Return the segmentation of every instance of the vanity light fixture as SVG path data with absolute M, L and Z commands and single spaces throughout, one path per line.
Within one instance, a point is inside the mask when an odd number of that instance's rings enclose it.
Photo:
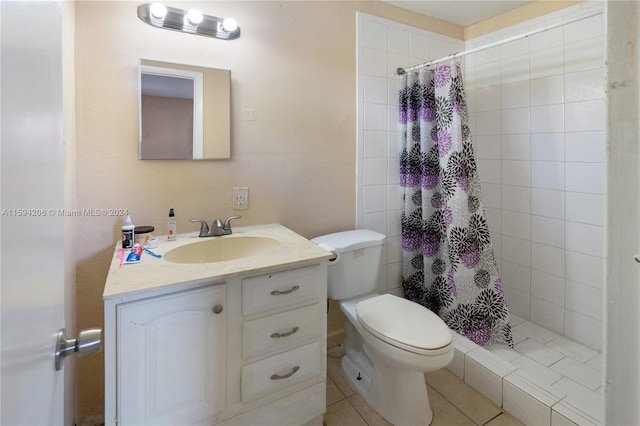
M 166 6 L 160 3 L 151 3 L 138 6 L 138 17 L 146 23 L 155 27 L 168 29 L 193 34 L 227 40 L 232 40 L 240 37 L 240 29 L 234 18 L 221 18 L 204 14 L 195 8 L 188 11 Z
M 190 9 L 187 13 L 187 19 L 191 25 L 197 26 L 197 25 L 201 23 L 204 17 L 203 13 L 197 9 Z
M 238 27 L 237 21 L 233 18 L 225 18 L 222 23 L 222 27 L 225 31 L 232 32 L 237 31 Z
M 153 18 L 158 19 L 164 19 L 167 13 L 167 8 L 161 3 L 159 3 L 155 2 L 157 3 L 152 3 L 150 6 L 150 13 Z

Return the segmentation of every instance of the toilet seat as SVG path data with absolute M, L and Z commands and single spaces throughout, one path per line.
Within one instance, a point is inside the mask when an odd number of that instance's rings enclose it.
M 428 309 L 418 304 L 405 299 L 387 294 L 384 294 L 363 300 L 357 303 L 356 308 L 357 317 L 361 324 L 369 333 L 391 345 L 410 352 L 423 355 L 438 355 L 451 350 L 453 337 L 447 325 L 434 313 Z

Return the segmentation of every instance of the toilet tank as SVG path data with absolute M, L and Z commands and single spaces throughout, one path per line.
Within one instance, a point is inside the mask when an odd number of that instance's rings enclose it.
M 334 300 L 341 300 L 376 293 L 381 266 L 382 248 L 385 236 L 375 231 L 361 229 L 335 233 L 317 237 L 311 241 L 328 249 L 332 248 L 338 255 L 337 259 L 330 263 L 328 269 L 328 297 Z

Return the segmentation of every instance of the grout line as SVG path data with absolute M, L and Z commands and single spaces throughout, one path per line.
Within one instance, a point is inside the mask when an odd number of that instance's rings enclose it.
M 357 408 L 357 407 L 354 406 L 350 399 L 351 398 L 355 395 L 351 395 L 353 396 L 346 398 L 346 399 L 350 405 L 355 411 L 358 415 L 363 421 L 366 425 L 370 425 L 369 424 L 366 419 L 365 419 Z
M 427 383 L 428 389 L 428 394 L 430 395 L 435 392 L 436 393 L 442 398 L 446 401 L 456 410 L 465 417 L 472 423 L 477 425 L 477 423 L 475 422 L 468 416 L 457 406 L 451 401 L 439 392 L 433 387 L 431 386 Z M 503 413 L 502 408 L 498 408 L 501 410 L 496 417 Z M 471 387 L 465 381 L 464 383 L 465 385 Z M 492 420 L 494 419 L 492 419 L 485 423 L 485 424 Z
M 497 415 L 486 422 L 481 426 L 484 426 L 490 423 L 494 420 L 496 419 L 503 414 L 505 413 L 502 410 L 501 412 L 497 414 Z

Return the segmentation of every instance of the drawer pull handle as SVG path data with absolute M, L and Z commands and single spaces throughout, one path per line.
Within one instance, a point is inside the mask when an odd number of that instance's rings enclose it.
M 286 337 L 290 336 L 295 333 L 299 330 L 299 327 L 295 326 L 291 331 L 284 333 L 277 333 L 277 332 L 270 335 L 271 338 L 277 338 Z
M 296 366 L 288 373 L 283 375 L 279 375 L 275 374 L 270 377 L 272 381 L 273 380 L 276 380 L 285 379 L 290 377 L 297 372 L 300 368 L 300 366 Z
M 223 307 L 220 305 L 215 305 L 212 310 L 214 312 L 212 313 L 218 314 L 222 312 L 223 311 Z
M 300 288 L 298 285 L 294 285 L 291 289 L 283 291 L 275 290 L 270 292 L 272 293 L 269 294 L 276 296 L 280 295 L 284 295 L 289 294 L 296 291 Z

